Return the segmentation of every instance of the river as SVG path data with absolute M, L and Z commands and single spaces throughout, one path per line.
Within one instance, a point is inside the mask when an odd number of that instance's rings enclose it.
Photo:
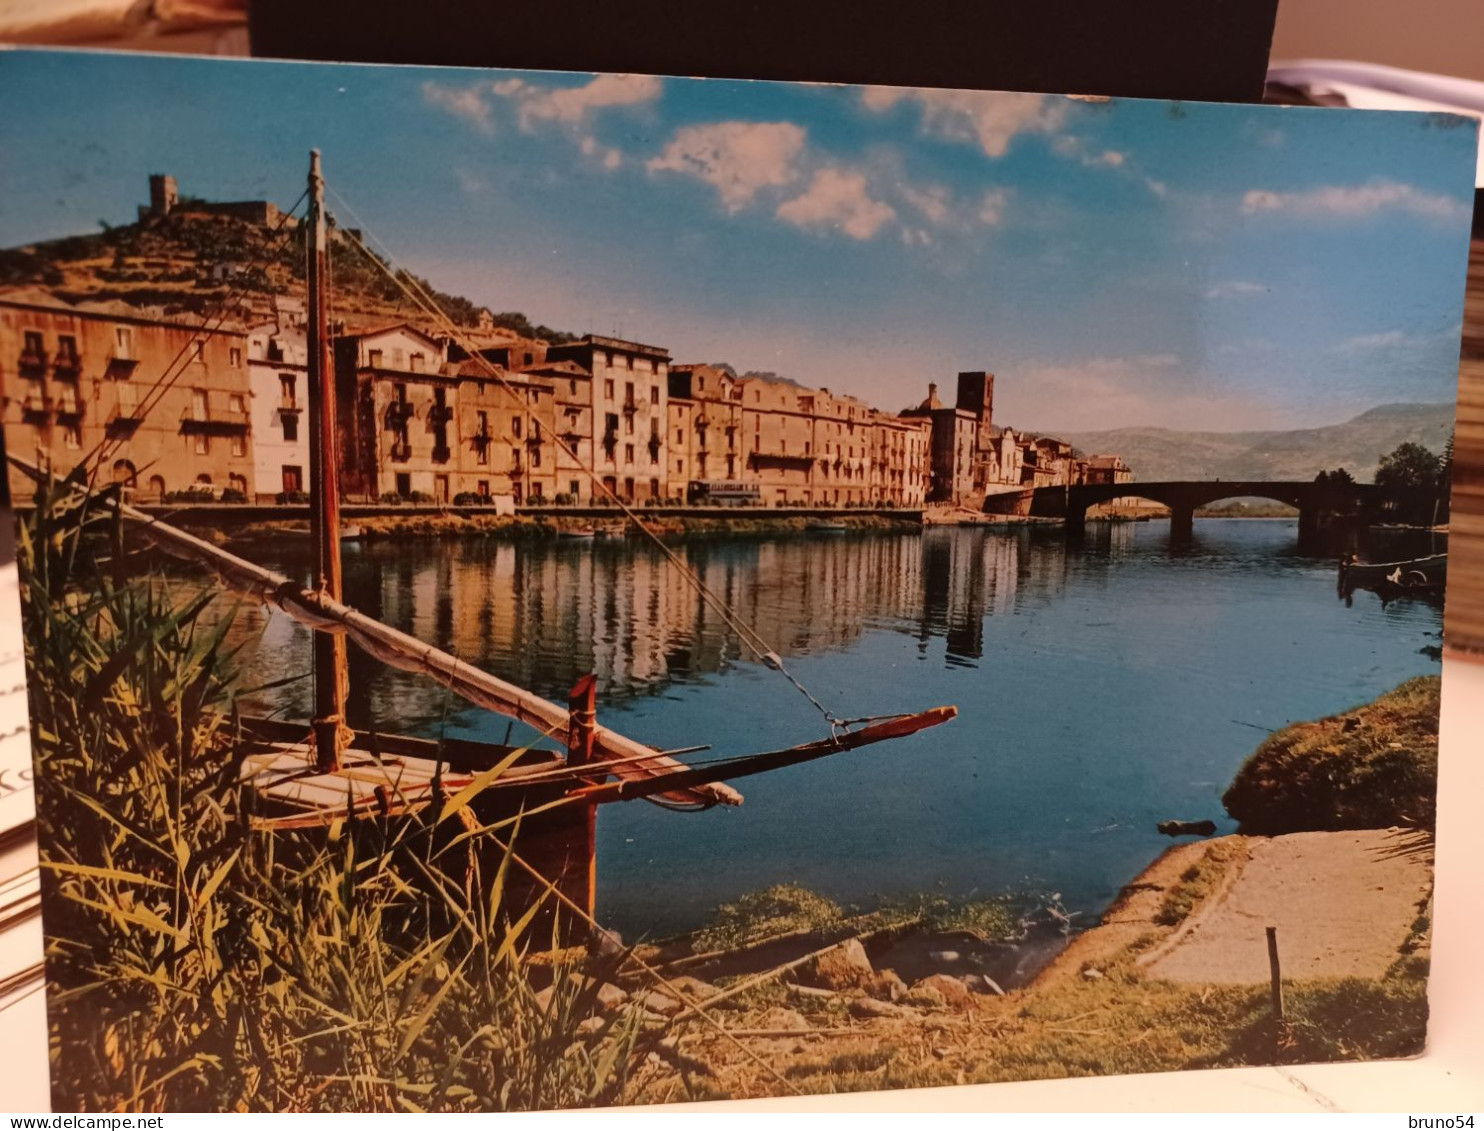
M 1350 608 L 1335 597 L 1334 555 L 1300 552 L 1295 520 L 1203 519 L 1188 544 L 1171 545 L 1167 522 L 1091 524 L 1084 540 L 1070 545 L 1058 528 L 712 537 L 676 544 L 691 566 L 774 646 L 804 686 L 842 717 L 957 704 L 960 718 L 923 735 L 740 781 L 744 806 L 685 815 L 636 802 L 604 806 L 599 819 L 599 918 L 632 939 L 695 927 L 717 903 L 778 882 L 796 882 L 854 906 L 934 890 L 956 897 L 1052 892 L 1087 925 L 1169 841 L 1154 829 L 1160 819 L 1211 819 L 1230 832 L 1219 798 L 1238 766 L 1272 728 L 1350 708 L 1415 675 L 1436 673 L 1441 611 L 1358 592 Z M 700 759 L 784 747 L 823 736 L 822 716 L 778 674 L 742 656 L 735 637 L 654 547 L 633 540 L 590 543 L 404 539 L 346 547 L 346 599 L 363 610 L 503 677 L 559 700 L 583 672 L 599 673 L 599 718 L 624 733 L 667 749 L 712 744 Z M 351 721 L 404 733 L 504 740 L 506 721 L 467 707 L 424 679 L 385 669 L 352 652 Z M 247 687 L 308 671 L 308 634 L 277 612 L 242 607 L 233 630 Z M 308 717 L 308 678 L 256 696 L 291 719 Z M 306 578 L 306 550 L 278 544 L 251 556 Z M 1428 552 L 1425 543 L 1371 549 L 1384 555 Z

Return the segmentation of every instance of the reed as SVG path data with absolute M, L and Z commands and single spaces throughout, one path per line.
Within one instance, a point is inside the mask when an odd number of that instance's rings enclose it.
M 541 947 L 542 903 L 509 906 L 503 896 L 509 853 L 493 877 L 481 876 L 457 814 L 446 811 L 316 831 L 267 833 L 249 828 L 248 799 L 237 783 L 238 722 L 226 620 L 202 617 L 211 594 L 182 599 L 138 557 L 128 557 L 114 517 L 80 484 L 43 484 L 18 541 L 41 836 L 54 1102 L 57 1110 L 510 1110 L 619 1103 L 640 1053 L 639 1014 L 626 1007 L 602 1013 L 595 998 L 608 967 L 539 968 L 552 990 L 537 995 L 529 953 Z

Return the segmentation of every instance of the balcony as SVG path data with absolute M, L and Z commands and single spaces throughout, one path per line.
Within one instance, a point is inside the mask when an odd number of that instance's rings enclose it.
M 429 411 L 428 419 L 431 424 L 436 427 L 445 425 L 453 419 L 454 411 L 451 406 L 435 404 Z
M 390 403 L 386 411 L 389 428 L 398 428 L 404 426 L 406 421 L 413 419 L 415 415 L 415 408 L 410 401 L 397 400 Z
M 59 351 L 53 359 L 53 367 L 54 373 L 57 377 L 67 379 L 75 379 L 80 375 L 82 366 L 80 355 L 74 351 Z
M 48 359 L 43 351 L 23 349 L 18 360 L 18 369 L 23 373 L 39 373 L 45 370 Z
M 432 460 L 437 463 L 445 463 L 449 461 L 452 454 L 451 449 L 445 441 L 444 443 L 435 444 L 432 450 Z
M 40 424 L 49 419 L 52 409 L 51 401 L 43 392 L 33 391 L 26 394 L 22 399 L 21 404 L 23 418 L 27 423 Z
M 58 418 L 74 422 L 82 417 L 84 410 L 84 401 L 75 388 L 64 388 L 53 401 L 53 408 Z
M 185 435 L 223 436 L 246 435 L 250 429 L 250 421 L 247 413 L 231 413 L 224 417 L 214 418 L 208 416 L 200 417 L 193 415 L 187 415 L 180 421 L 180 434 Z
M 405 462 L 410 459 L 411 453 L 410 440 L 403 439 L 393 442 L 388 449 L 388 458 L 394 462 Z

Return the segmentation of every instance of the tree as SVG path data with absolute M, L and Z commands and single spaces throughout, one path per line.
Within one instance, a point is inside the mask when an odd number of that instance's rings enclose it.
M 1314 482 L 1318 484 L 1326 484 L 1334 486 L 1346 486 L 1354 484 L 1354 477 L 1346 468 L 1341 467 L 1331 470 L 1321 470 L 1316 476 Z
M 1382 487 L 1413 488 L 1432 488 L 1438 485 L 1443 466 L 1443 458 L 1420 444 L 1411 441 L 1401 443 L 1393 451 L 1382 457 L 1375 475 L 1375 485 Z

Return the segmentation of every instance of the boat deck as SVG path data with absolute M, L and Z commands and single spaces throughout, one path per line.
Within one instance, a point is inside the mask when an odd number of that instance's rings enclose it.
M 306 727 L 251 719 L 246 726 L 257 741 L 243 757 L 238 779 L 258 798 L 259 826 L 281 828 L 318 826 L 347 816 L 368 818 L 414 812 L 430 803 L 438 786 L 447 796 L 473 783 L 479 772 L 498 763 L 516 748 L 452 740 L 443 744 L 398 736 L 355 734 L 351 747 L 342 752 L 340 767 L 329 771 L 318 769 L 313 746 L 305 738 Z M 512 779 L 562 766 L 565 759 L 556 751 L 533 749 L 523 752 L 509 771 Z

